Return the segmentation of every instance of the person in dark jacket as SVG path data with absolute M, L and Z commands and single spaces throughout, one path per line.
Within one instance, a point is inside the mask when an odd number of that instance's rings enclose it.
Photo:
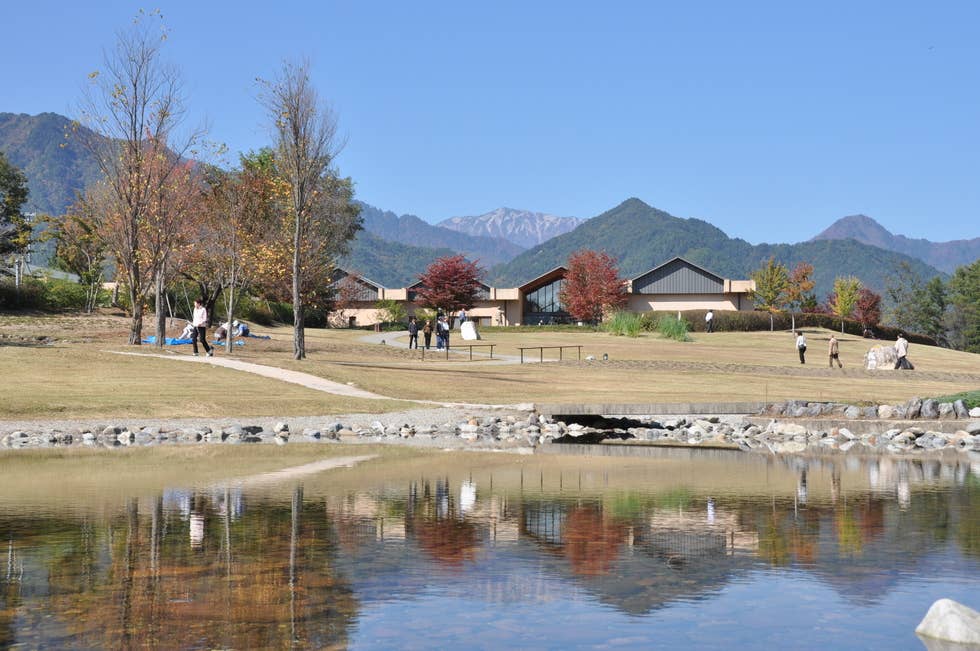
M 418 349 L 418 334 L 419 328 L 415 316 L 410 317 L 408 325 L 409 341 L 408 347 Z
M 431 320 L 426 320 L 422 330 L 424 342 L 424 348 L 429 349 L 431 344 L 431 340 L 433 329 L 432 325 Z

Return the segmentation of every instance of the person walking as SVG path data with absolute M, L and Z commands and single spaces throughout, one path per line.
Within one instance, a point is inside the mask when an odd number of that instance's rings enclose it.
M 903 333 L 899 333 L 894 347 L 896 351 L 897 357 L 894 368 L 899 369 L 908 370 L 912 369 L 912 365 L 907 361 L 908 345 L 909 345 Z
M 433 328 L 431 320 L 426 320 L 422 330 L 424 342 L 424 347 L 426 350 L 430 349 Z
M 409 341 L 408 347 L 418 349 L 418 334 L 419 328 L 415 316 L 410 317 L 408 325 Z
M 829 365 L 832 369 L 836 360 L 839 368 L 844 368 L 839 358 L 839 345 L 835 335 L 832 334 L 829 341 Z
M 800 362 L 801 364 L 805 364 L 805 353 L 807 348 L 806 343 L 806 339 L 802 331 L 798 331 L 796 339 L 796 346 L 798 351 Z
M 713 312 L 710 308 L 705 315 L 705 332 L 709 333 L 713 332 Z
M 198 340 L 200 340 L 207 356 L 212 358 L 213 354 L 213 349 L 207 341 L 207 336 L 208 314 L 200 299 L 195 299 L 192 322 L 194 329 L 192 336 L 193 355 L 198 357 Z

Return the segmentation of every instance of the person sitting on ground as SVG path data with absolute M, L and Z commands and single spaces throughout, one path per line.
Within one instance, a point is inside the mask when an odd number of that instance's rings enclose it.
M 188 340 L 192 339 L 194 335 L 195 329 L 194 325 L 188 321 L 178 338 Z
M 225 326 L 226 325 L 221 325 L 216 329 L 215 334 L 215 340 L 219 343 L 223 343 L 227 335 L 228 331 Z
M 234 328 L 234 336 L 243 337 L 249 336 L 250 332 L 248 325 L 244 322 L 235 320 L 233 324 Z

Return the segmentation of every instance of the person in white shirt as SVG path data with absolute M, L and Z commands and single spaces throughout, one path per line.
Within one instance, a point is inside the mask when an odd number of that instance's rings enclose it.
M 713 312 L 710 308 L 705 315 L 706 332 L 709 333 L 713 332 Z
M 911 368 L 911 366 L 907 360 L 908 346 L 908 342 L 902 333 L 899 334 L 894 347 L 896 351 L 897 357 L 894 369 L 900 369 L 907 370 Z
M 207 336 L 208 314 L 200 299 L 196 299 L 194 305 L 192 323 L 195 329 L 192 337 L 193 355 L 198 356 L 198 340 L 200 340 L 206 353 L 209 357 L 213 356 L 213 349 L 207 341 Z
M 806 339 L 802 331 L 799 331 L 796 340 L 796 346 L 798 351 L 800 362 L 801 364 L 805 364 Z

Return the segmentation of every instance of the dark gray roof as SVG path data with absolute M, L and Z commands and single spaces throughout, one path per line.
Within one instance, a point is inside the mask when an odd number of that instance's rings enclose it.
M 719 294 L 724 293 L 724 279 L 713 273 L 680 257 L 676 257 L 636 277 L 632 282 L 632 294 Z

